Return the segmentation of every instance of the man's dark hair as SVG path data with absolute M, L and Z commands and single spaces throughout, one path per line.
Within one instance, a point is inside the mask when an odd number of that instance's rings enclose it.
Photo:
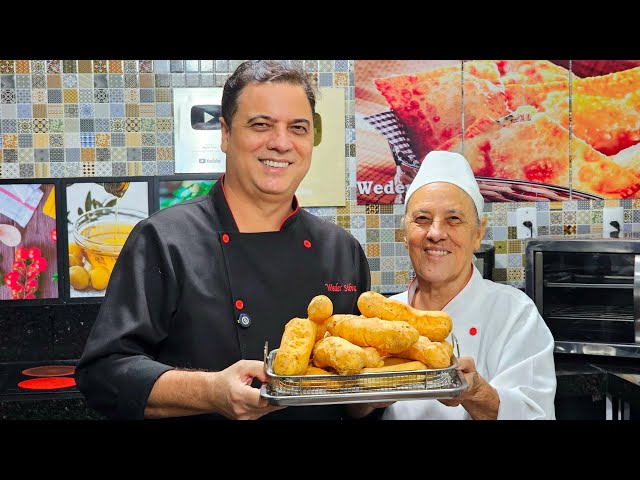
M 235 71 L 227 80 L 224 85 L 221 103 L 221 114 L 230 129 L 232 120 L 238 108 L 238 97 L 247 85 L 265 83 L 286 83 L 303 87 L 314 115 L 315 113 L 316 95 L 318 90 L 310 75 L 301 68 L 290 66 L 288 61 L 258 60 L 250 60 L 244 62 L 237 67 Z

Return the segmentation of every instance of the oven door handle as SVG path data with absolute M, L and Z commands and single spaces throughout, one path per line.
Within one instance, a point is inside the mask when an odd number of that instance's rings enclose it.
M 640 255 L 634 255 L 634 278 L 633 295 L 634 317 L 635 344 L 640 343 Z

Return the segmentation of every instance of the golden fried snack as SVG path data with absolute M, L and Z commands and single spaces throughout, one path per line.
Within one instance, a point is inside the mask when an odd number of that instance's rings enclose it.
M 321 323 L 317 325 L 316 339 L 314 340 L 317 342 L 324 338 L 327 331 L 327 325 L 332 317 L 328 317 L 330 318 Z
M 370 346 L 376 348 L 384 354 L 390 354 L 397 353 L 406 349 L 418 340 L 419 336 L 419 332 L 407 322 L 399 321 L 389 321 L 378 318 L 359 317 L 355 316 L 352 318 L 346 318 L 339 321 L 334 320 L 330 321 L 327 327 L 331 335 L 342 337 L 353 343 L 362 347 Z
M 391 365 L 375 368 L 364 368 L 361 373 L 380 373 L 382 374 L 392 372 L 406 372 L 406 375 L 397 375 L 376 377 L 363 375 L 358 383 L 360 388 L 364 390 L 371 389 L 386 389 L 409 385 L 424 381 L 424 375 L 412 374 L 413 371 L 425 370 L 426 366 L 418 361 L 409 361 L 399 364 Z
M 304 375 L 335 375 L 335 372 L 334 372 L 317 367 L 313 365 L 309 365 Z
M 431 342 L 427 337 L 421 336 L 417 342 L 409 347 L 408 349 L 398 354 L 401 357 L 419 361 L 423 363 L 427 367 L 431 369 L 438 369 L 445 368 L 450 366 L 450 356 L 447 348 L 440 342 Z
M 333 312 L 333 304 L 330 298 L 324 295 L 318 295 L 313 298 L 309 304 L 307 310 L 308 318 L 317 324 L 321 324 L 330 317 L 332 316 Z
M 314 365 L 321 368 L 326 367 L 330 367 L 336 370 L 339 375 L 350 375 L 359 373 L 365 366 L 367 355 L 362 348 L 340 337 L 330 336 L 318 341 L 313 349 L 313 361 Z
M 566 147 L 569 143 L 569 131 L 544 112 L 538 112 L 525 120 L 501 124 L 489 118 L 483 119 L 468 127 L 464 137 L 464 154 L 476 176 L 483 176 L 532 181 L 569 187 L 569 160 Z M 630 169 L 622 167 L 611 158 L 599 152 L 577 136 L 571 138 L 572 158 L 572 188 L 583 192 L 594 193 L 606 198 L 628 198 L 634 196 L 640 189 L 640 177 Z M 440 149 L 462 153 L 462 137 L 443 143 Z M 443 340 L 432 336 L 427 334 L 432 341 Z
M 373 347 L 362 347 L 365 352 L 367 357 L 365 363 L 365 367 L 373 368 L 376 367 L 380 367 L 384 366 L 384 362 L 381 356 L 379 351 Z
M 387 357 L 383 359 L 384 366 L 390 366 L 397 365 L 413 361 L 411 360 L 406 358 L 398 357 Z
M 446 312 L 440 311 L 424 311 L 416 309 L 397 300 L 388 298 L 381 294 L 372 291 L 362 292 L 357 302 L 358 307 L 362 314 L 368 317 L 376 317 L 384 320 L 395 321 L 404 321 L 408 323 L 418 331 L 420 335 L 429 337 L 431 341 L 440 341 L 445 339 L 450 333 L 452 329 L 452 321 L 450 316 Z
M 406 129 L 414 152 L 421 160 L 427 152 L 436 148 L 445 141 L 462 133 L 462 92 L 464 87 L 464 113 L 465 123 L 469 124 L 484 116 L 498 118 L 508 113 L 503 85 L 499 80 L 499 73 L 496 65 L 488 62 L 469 61 L 464 63 L 465 73 L 463 78 L 461 65 L 452 65 L 410 75 L 399 75 L 375 80 L 376 87 L 386 100 Z
M 440 342 L 446 350 L 449 358 L 453 355 L 453 345 L 447 341 L 445 340 L 444 340 Z
M 327 328 L 329 322 L 338 322 L 346 318 L 350 318 L 359 317 L 358 315 L 348 314 L 335 314 L 332 315 L 321 323 L 319 322 L 316 337 L 316 342 L 320 340 L 326 336 Z
M 533 84 L 557 81 L 567 81 L 571 74 L 569 70 L 548 60 L 499 60 L 495 62 L 500 72 L 502 84 Z
M 362 369 L 361 373 L 378 373 L 387 372 L 402 371 L 423 370 L 428 369 L 426 365 L 419 361 L 408 361 L 403 363 L 374 368 L 366 368 Z
M 287 322 L 281 341 L 280 346 L 277 351 L 272 365 L 275 375 L 301 375 L 306 371 L 316 338 L 317 325 L 307 318 L 300 318 L 296 317 Z

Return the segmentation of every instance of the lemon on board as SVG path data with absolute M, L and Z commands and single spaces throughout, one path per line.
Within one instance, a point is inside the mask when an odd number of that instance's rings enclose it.
M 74 255 L 81 259 L 84 257 L 82 249 L 75 243 L 70 241 L 69 246 L 69 255 Z
M 73 288 L 77 290 L 83 290 L 87 288 L 89 284 L 89 274 L 85 268 L 81 266 L 71 266 L 69 270 L 70 278 L 70 283 Z
M 82 257 L 79 257 L 74 254 L 69 254 L 69 265 L 70 267 L 75 266 L 83 266 L 83 262 Z
M 90 273 L 90 279 L 92 287 L 97 290 L 104 290 L 107 286 L 110 277 L 110 273 L 108 269 L 102 266 L 98 266 L 93 269 Z

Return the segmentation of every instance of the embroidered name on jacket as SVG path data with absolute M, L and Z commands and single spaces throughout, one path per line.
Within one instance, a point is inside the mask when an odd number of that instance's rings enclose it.
M 328 292 L 357 292 L 357 286 L 351 283 L 342 284 L 337 282 L 335 283 L 325 283 Z

